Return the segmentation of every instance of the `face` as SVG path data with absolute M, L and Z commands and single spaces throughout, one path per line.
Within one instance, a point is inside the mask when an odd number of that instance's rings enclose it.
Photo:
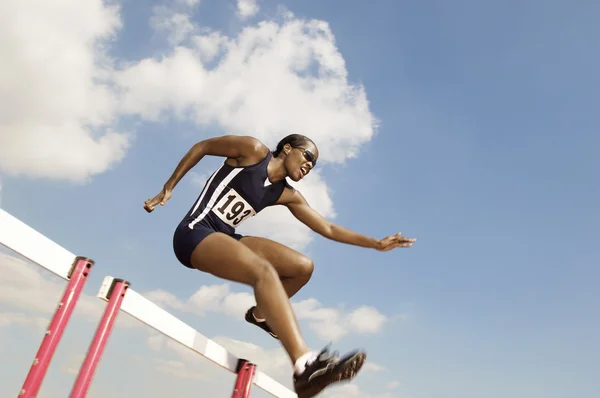
M 287 143 L 284 149 L 287 155 L 285 160 L 285 164 L 288 176 L 294 181 L 299 181 L 309 173 L 316 164 L 318 156 L 318 150 L 312 142 L 306 142 L 302 144 L 293 147 Z

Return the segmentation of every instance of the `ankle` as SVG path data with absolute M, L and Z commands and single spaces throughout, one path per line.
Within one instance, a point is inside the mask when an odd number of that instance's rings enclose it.
M 317 355 L 313 352 L 309 351 L 302 355 L 295 361 L 293 366 L 294 370 L 295 373 L 299 375 L 303 373 L 307 365 L 311 363 L 312 361 L 316 356 Z
M 262 315 L 260 311 L 257 307 L 254 307 L 253 311 L 252 309 L 252 314 L 254 318 L 257 322 L 263 322 L 267 320 L 262 316 Z

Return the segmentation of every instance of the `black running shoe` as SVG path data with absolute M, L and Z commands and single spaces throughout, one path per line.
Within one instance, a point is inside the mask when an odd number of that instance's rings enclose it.
M 294 388 L 299 398 L 307 398 L 314 397 L 331 384 L 350 380 L 354 378 L 366 360 L 366 353 L 361 351 L 354 351 L 342 358 L 338 357 L 337 352 L 333 353 L 329 353 L 327 346 L 311 363 L 307 364 L 306 368 L 302 374 L 298 375 L 294 374 Z
M 246 312 L 245 319 L 248 322 L 257 326 L 261 328 L 271 335 L 273 338 L 278 339 L 277 335 L 273 332 L 267 324 L 266 321 L 261 322 L 257 321 L 253 314 L 253 309 L 254 311 L 255 306 L 253 306 Z

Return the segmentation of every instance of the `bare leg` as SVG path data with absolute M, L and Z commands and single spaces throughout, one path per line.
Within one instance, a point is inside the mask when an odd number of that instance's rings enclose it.
M 314 267 L 312 260 L 300 253 L 284 245 L 268 239 L 257 237 L 244 237 L 240 241 L 258 255 L 267 261 L 274 267 L 282 281 L 283 286 L 289 298 L 295 295 L 311 278 Z M 258 318 L 264 318 L 262 308 L 259 303 L 254 310 L 254 315 Z
M 198 244 L 191 256 L 192 265 L 199 270 L 209 273 L 220 278 L 252 286 L 254 290 L 256 301 L 269 325 L 278 336 L 293 363 L 297 361 L 301 356 L 310 352 L 301 334 L 286 292 L 277 272 L 269 261 L 258 255 L 246 246 L 229 236 L 218 232 L 211 234 Z

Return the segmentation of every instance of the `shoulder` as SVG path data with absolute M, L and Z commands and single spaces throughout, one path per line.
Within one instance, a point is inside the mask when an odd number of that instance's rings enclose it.
M 263 142 L 256 138 L 251 136 L 229 136 L 233 141 L 234 139 L 239 149 L 239 156 L 229 159 L 233 166 L 247 166 L 255 164 L 263 160 L 268 154 L 270 150 Z
M 239 139 L 249 154 L 257 155 L 263 157 L 267 155 L 270 150 L 263 142 L 256 138 L 251 136 L 239 136 Z
M 280 205 L 284 205 L 286 206 L 296 204 L 307 203 L 301 192 L 288 183 L 287 179 L 285 179 L 279 183 L 282 185 L 282 192 L 276 204 Z

